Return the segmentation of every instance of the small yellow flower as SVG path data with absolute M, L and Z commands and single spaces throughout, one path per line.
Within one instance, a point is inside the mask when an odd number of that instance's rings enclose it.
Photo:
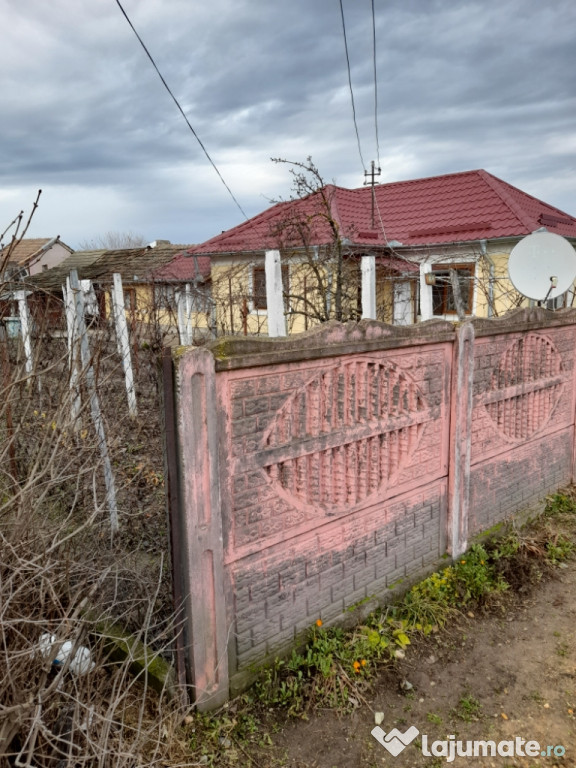
M 362 667 L 365 667 L 367 665 L 367 661 L 364 659 L 362 659 L 361 662 L 360 661 Z
M 461 564 L 465 564 L 466 562 L 466 560 L 461 560 Z
M 321 627 L 323 624 L 322 620 L 321 619 L 317 619 L 316 622 L 315 621 L 317 627 Z
M 484 565 L 484 560 L 481 560 L 480 563 L 482 565 Z
M 355 671 L 355 672 L 359 672 L 360 668 L 360 664 L 358 661 L 354 661 L 353 663 L 353 667 Z

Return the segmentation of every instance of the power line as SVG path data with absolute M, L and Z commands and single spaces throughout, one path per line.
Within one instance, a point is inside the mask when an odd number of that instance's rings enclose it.
M 340 0 L 340 7 L 344 42 L 348 75 L 349 87 L 350 92 L 353 118 L 355 129 L 359 153 L 363 169 L 366 171 L 366 166 L 362 154 L 359 134 L 357 122 L 353 90 L 352 85 L 350 63 L 347 41 L 345 20 L 342 0 Z
M 115 0 L 125 18 L 141 45 L 152 64 L 164 86 L 173 100 L 186 123 L 192 133 L 212 166 L 234 202 L 246 220 L 249 220 L 246 214 L 236 198 L 209 154 L 206 148 L 191 124 L 180 104 L 165 80 L 151 54 L 138 33 L 120 2 L 120 0 Z
M 378 89 L 377 72 L 376 49 L 376 30 L 375 7 L 375 0 L 371 0 L 372 20 L 373 42 L 373 67 L 374 89 L 374 116 L 377 156 L 377 163 L 379 167 L 381 165 L 380 158 L 378 123 Z

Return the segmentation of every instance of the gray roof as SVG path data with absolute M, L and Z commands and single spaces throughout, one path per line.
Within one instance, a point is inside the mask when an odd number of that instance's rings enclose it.
M 48 291 L 55 291 L 60 289 L 72 269 L 77 269 L 79 279 L 89 279 L 98 284 L 111 284 L 114 273 L 119 273 L 125 283 L 136 281 L 146 282 L 151 280 L 153 271 L 173 260 L 175 256 L 191 246 L 187 245 L 174 245 L 161 242 L 157 245 L 126 249 L 104 250 L 76 252 L 57 266 L 27 279 L 26 282 L 30 287 Z

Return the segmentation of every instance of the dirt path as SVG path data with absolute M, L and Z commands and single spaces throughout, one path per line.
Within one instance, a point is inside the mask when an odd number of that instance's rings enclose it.
M 393 766 L 397 768 L 439 768 L 444 765 L 510 768 L 518 766 L 537 768 L 560 766 L 576 767 L 576 563 L 571 561 L 524 597 L 514 597 L 505 614 L 466 618 L 458 628 L 435 638 L 408 655 L 397 671 L 387 673 L 364 703 L 353 714 L 339 717 L 332 713 L 317 713 L 308 721 L 289 724 L 274 739 L 277 764 L 290 768 L 343 768 Z M 435 741 L 447 741 L 450 735 L 462 742 L 469 740 L 515 741 L 516 737 L 540 743 L 539 751 L 554 747 L 549 756 L 513 756 L 457 757 L 449 763 L 439 744 L 429 757 L 421 752 L 425 734 L 430 752 Z M 414 726 L 420 733 L 395 757 L 371 735 L 377 711 L 383 713 L 382 729 L 387 733 L 397 727 L 402 734 Z

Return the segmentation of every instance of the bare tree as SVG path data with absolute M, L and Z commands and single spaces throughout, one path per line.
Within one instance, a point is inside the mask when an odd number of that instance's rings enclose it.
M 130 231 L 123 232 L 121 231 L 109 231 L 105 233 L 82 241 L 78 245 L 78 250 L 113 250 L 144 247 L 148 242 L 144 235 Z
M 300 316 L 313 324 L 333 319 L 344 322 L 359 319 L 360 314 L 359 277 L 358 260 L 346 244 L 353 236 L 354 232 L 343 232 L 334 215 L 332 200 L 333 188 L 326 183 L 310 157 L 303 163 L 273 157 L 273 162 L 289 164 L 293 180 L 292 201 L 308 201 L 306 206 L 296 205 L 288 209 L 286 217 L 274 225 L 271 232 L 284 261 L 291 273 L 285 285 L 285 299 L 291 315 L 295 317 Z

